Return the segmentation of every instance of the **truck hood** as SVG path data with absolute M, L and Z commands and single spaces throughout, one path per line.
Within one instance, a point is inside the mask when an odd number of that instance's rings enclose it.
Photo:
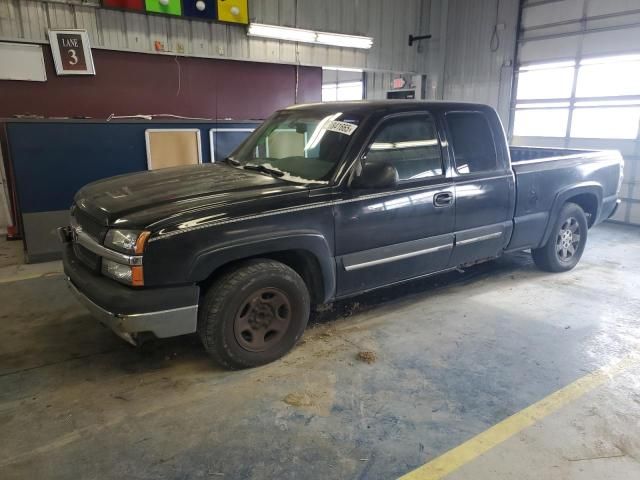
M 117 224 L 125 228 L 149 226 L 178 215 L 182 217 L 192 213 L 249 201 L 257 201 L 278 195 L 308 195 L 308 188 L 303 185 L 285 181 L 256 172 L 248 171 L 222 164 L 205 164 L 194 166 L 167 168 L 153 171 L 122 175 L 91 183 L 79 190 L 74 199 L 76 206 L 84 211 L 106 226 Z

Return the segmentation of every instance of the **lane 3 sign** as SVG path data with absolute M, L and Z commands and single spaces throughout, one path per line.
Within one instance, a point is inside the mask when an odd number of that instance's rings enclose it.
M 57 75 L 95 75 L 95 70 L 88 35 L 86 30 L 49 30 L 48 34 Z

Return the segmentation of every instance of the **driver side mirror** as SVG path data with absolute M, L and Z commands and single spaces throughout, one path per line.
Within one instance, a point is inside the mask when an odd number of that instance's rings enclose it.
M 377 189 L 395 187 L 399 180 L 397 169 L 391 164 L 383 162 L 381 163 L 376 162 L 374 163 L 365 163 L 359 175 L 354 178 L 351 183 L 351 188 L 364 189 Z

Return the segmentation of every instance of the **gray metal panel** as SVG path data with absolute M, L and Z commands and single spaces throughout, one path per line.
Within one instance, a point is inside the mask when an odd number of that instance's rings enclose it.
M 146 15 L 140 14 L 129 14 L 124 17 L 126 26 L 127 47 L 132 50 L 145 51 L 149 50 L 153 48 L 150 41 L 149 25 L 146 18 Z
M 49 3 L 47 7 L 49 23 L 49 28 L 58 29 L 63 29 L 76 28 L 75 19 L 73 13 L 73 9 L 68 6 L 63 4 Z
M 100 38 L 97 17 L 95 14 L 95 8 L 89 7 L 77 6 L 74 10 L 76 27 L 80 29 L 87 29 L 88 34 L 91 45 L 100 45 Z
M 32 213 L 27 213 L 22 215 L 23 226 L 26 242 L 26 253 L 27 263 L 39 262 L 57 259 L 61 258 L 62 245 L 57 234 L 57 228 L 68 225 L 70 221 L 68 209 L 67 210 L 55 211 Z
M 486 103 L 497 109 L 503 122 L 508 125 L 514 49 L 518 11 L 518 0 L 486 0 L 470 2 L 463 0 L 452 0 L 448 2 L 447 23 L 443 28 L 446 39 L 443 84 L 439 90 L 443 99 Z M 494 37 L 494 27 L 500 23 L 505 27 L 497 30 Z

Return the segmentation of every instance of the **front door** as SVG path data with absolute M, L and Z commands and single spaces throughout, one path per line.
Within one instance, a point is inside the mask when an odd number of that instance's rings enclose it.
M 453 187 L 443 163 L 441 146 L 434 118 L 428 113 L 413 113 L 388 117 L 376 129 L 361 161 L 387 163 L 394 166 L 398 173 L 399 182 L 396 187 L 378 190 L 364 189 L 352 189 L 334 206 L 338 287 L 338 297 L 416 277 L 446 268 L 453 245 L 454 205 Z

